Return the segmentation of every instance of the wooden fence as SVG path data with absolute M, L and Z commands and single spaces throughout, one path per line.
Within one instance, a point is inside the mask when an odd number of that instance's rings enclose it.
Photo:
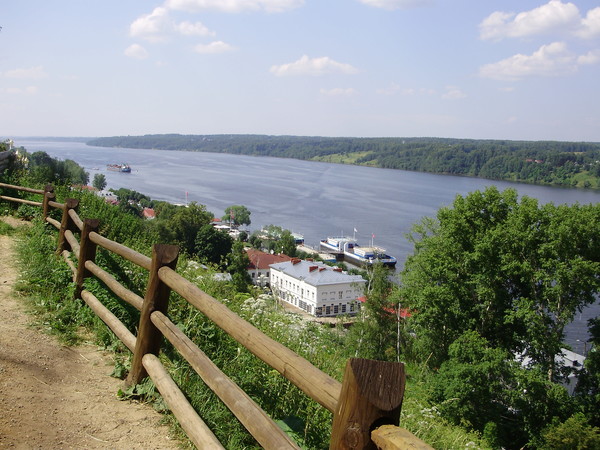
M 199 448 L 224 448 L 189 403 L 158 358 L 162 339 L 169 341 L 247 429 L 262 447 L 269 449 L 299 448 L 251 398 L 216 366 L 168 317 L 168 303 L 171 290 L 176 292 L 252 353 L 281 374 L 311 398 L 333 413 L 333 420 L 330 449 L 421 449 L 432 448 L 398 426 L 405 385 L 404 364 L 352 358 L 347 363 L 342 384 L 318 369 L 309 362 L 242 319 L 221 303 L 175 272 L 179 249 L 174 245 L 154 244 L 151 258 L 97 234 L 99 221 L 95 219 L 81 219 L 77 213 L 79 200 L 67 198 L 64 203 L 56 203 L 52 185 L 42 190 L 0 183 L 0 187 L 42 195 L 44 200 L 38 202 L 0 195 L 1 200 L 41 207 L 44 220 L 58 229 L 57 253 L 61 254 L 73 273 L 77 297 L 82 299 L 134 355 L 126 383 L 132 385 L 150 377 L 191 441 Z M 149 278 L 144 298 L 123 287 L 114 277 L 94 263 L 98 245 L 149 271 Z M 119 297 L 141 312 L 137 336 L 133 335 L 118 318 L 90 292 L 84 289 L 84 279 L 94 275 Z M 60 222 L 48 216 L 52 208 L 63 210 Z M 70 259 L 71 254 L 77 259 L 77 265 Z

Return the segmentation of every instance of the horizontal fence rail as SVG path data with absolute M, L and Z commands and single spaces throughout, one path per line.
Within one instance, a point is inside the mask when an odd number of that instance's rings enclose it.
M 342 384 L 285 346 L 269 337 L 175 271 L 179 251 L 176 246 L 154 245 L 152 258 L 102 236 L 97 231 L 99 222 L 95 219 L 81 219 L 77 212 L 79 200 L 66 199 L 64 203 L 56 203 L 52 185 L 40 190 L 0 183 L 0 187 L 44 196 L 43 203 L 0 195 L 2 200 L 42 207 L 44 221 L 58 229 L 57 254 L 61 255 L 71 270 L 76 287 L 75 295 L 83 300 L 134 355 L 127 383 L 136 385 L 148 374 L 191 441 L 199 448 L 223 448 L 210 429 L 194 410 L 158 358 L 162 339 L 169 341 L 206 384 L 225 404 L 264 449 L 299 448 L 252 399 L 211 361 L 207 355 L 168 318 L 168 299 L 172 289 L 253 354 L 277 371 L 312 399 L 334 414 L 330 449 L 378 448 L 383 449 L 432 448 L 398 425 L 404 390 L 404 364 L 355 359 L 349 359 Z M 149 280 L 144 298 L 127 289 L 110 274 L 94 262 L 98 246 L 149 271 Z M 84 279 L 95 276 L 118 297 L 141 312 L 137 337 L 132 332 L 90 292 L 84 289 Z M 50 208 L 62 210 L 61 222 L 48 216 Z

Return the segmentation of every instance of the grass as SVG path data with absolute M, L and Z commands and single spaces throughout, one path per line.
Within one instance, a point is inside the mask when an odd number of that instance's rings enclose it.
M 7 223 L 3 221 L 0 221 L 0 235 L 2 235 L 9 236 L 14 234 L 16 230 L 16 229 Z
M 318 161 L 335 163 L 346 164 L 357 164 L 357 161 L 372 152 L 364 151 L 362 152 L 355 152 L 332 154 L 314 157 L 310 160 Z

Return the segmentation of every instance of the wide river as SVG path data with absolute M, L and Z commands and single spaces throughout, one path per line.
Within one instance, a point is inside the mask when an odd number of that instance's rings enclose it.
M 24 139 L 14 142 L 30 151 L 44 151 L 56 158 L 74 160 L 89 171 L 91 181 L 96 172 L 105 174 L 109 188 L 129 188 L 145 194 L 154 199 L 180 203 L 195 201 L 206 206 L 216 217 L 223 216 L 225 207 L 244 204 L 251 212 L 251 230 L 260 229 L 263 225 L 273 224 L 304 235 L 307 245 L 318 247 L 319 240 L 331 236 L 354 234 L 362 245 L 373 243 L 386 249 L 399 260 L 399 269 L 413 249 L 406 236 L 413 224 L 428 216 L 432 218 L 440 207 L 450 205 L 456 197 L 494 184 L 500 189 L 515 188 L 519 194 L 535 198 L 543 203 L 570 204 L 577 202 L 584 204 L 600 202 L 600 191 L 549 187 L 472 178 L 298 160 L 211 153 L 92 147 L 80 142 L 62 142 Z M 600 315 L 600 305 L 596 304 L 580 313 L 568 331 L 569 342 L 577 353 L 584 353 L 587 333 L 587 318 Z M 106 164 L 127 163 L 133 168 L 130 174 L 106 171 Z

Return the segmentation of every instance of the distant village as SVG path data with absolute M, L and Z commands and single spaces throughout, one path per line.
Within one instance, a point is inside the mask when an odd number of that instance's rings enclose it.
M 301 259 L 285 255 L 266 252 L 249 247 L 245 249 L 249 258 L 248 273 L 254 285 L 267 289 L 283 304 L 316 318 L 336 317 L 342 315 L 355 315 L 360 309 L 361 303 L 365 301 L 363 294 L 366 281 L 361 275 L 351 275 L 339 267 L 326 264 L 328 262 L 336 262 L 335 256 L 327 253 L 319 253 L 313 249 L 305 246 L 303 237 L 297 234 L 293 234 L 298 250 L 318 257 L 319 261 L 313 258 Z M 236 225 L 223 223 L 221 219 L 213 218 L 213 227 L 237 239 L 242 231 Z M 107 203 L 118 205 L 120 200 L 109 190 L 99 190 L 91 186 L 78 186 L 78 188 L 92 191 L 104 198 Z M 141 216 L 148 221 L 157 218 L 154 208 L 142 207 Z M 222 279 L 227 278 L 228 274 L 221 274 Z

